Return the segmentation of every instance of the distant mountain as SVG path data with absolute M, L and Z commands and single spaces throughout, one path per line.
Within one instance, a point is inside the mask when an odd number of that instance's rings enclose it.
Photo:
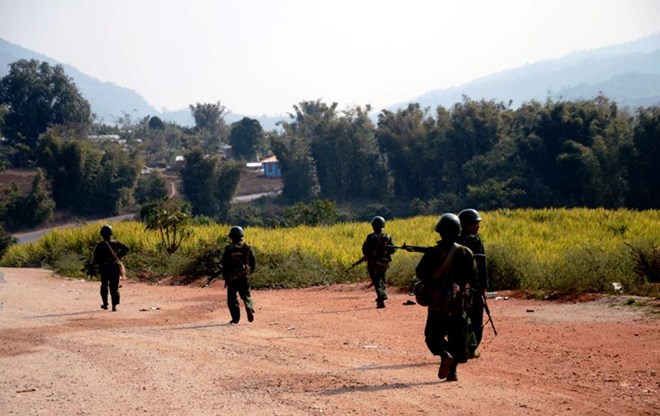
M 57 61 L 49 57 L 29 50 L 0 39 L 0 77 L 3 77 L 9 73 L 9 64 L 21 59 L 33 59 L 47 62 L 52 65 L 61 64 L 68 76 L 72 78 L 83 96 L 89 101 L 93 111 L 97 116 L 98 120 L 108 123 L 112 123 L 125 114 L 130 114 L 132 118 L 160 113 L 153 107 L 138 93 L 130 89 L 118 86 L 112 83 L 100 81 L 81 72 L 74 67 Z
M 614 100 L 621 106 L 660 105 L 660 33 L 632 42 L 586 51 L 572 53 L 562 58 L 538 62 L 487 76 L 457 87 L 435 90 L 408 101 L 393 105 L 387 110 L 396 110 L 416 101 L 423 107 L 434 109 L 439 105 L 448 108 L 461 101 L 463 94 L 475 100 L 483 99 L 501 101 L 516 106 L 533 99 L 543 101 L 547 98 L 557 99 L 589 99 L 601 92 Z M 74 67 L 0 39 L 0 78 L 9 72 L 9 64 L 20 59 L 34 59 L 64 66 L 66 72 L 74 81 L 83 95 L 89 102 L 98 119 L 107 123 L 114 123 L 126 113 L 135 119 L 150 115 L 184 126 L 194 126 L 193 118 L 188 108 L 172 111 L 159 111 L 152 106 L 136 91 L 107 82 L 102 82 L 81 72 Z M 275 129 L 278 121 L 288 121 L 287 115 L 271 117 L 265 116 L 248 116 L 259 121 L 265 130 Z M 241 119 L 245 115 L 230 113 L 226 118 L 228 125 Z
M 409 101 L 392 105 L 388 110 L 396 110 L 414 102 L 420 103 L 421 107 L 434 109 L 439 105 L 448 108 L 461 101 L 463 94 L 475 100 L 482 99 L 509 102 L 514 106 L 533 100 L 545 101 L 546 98 L 571 100 L 592 98 L 601 92 L 614 100 L 621 106 L 637 106 L 660 105 L 660 34 L 631 42 L 587 51 L 573 53 L 561 58 L 538 62 L 484 77 L 457 87 L 435 90 L 422 95 Z
M 33 59 L 47 62 L 52 65 L 59 64 L 63 66 L 67 75 L 73 79 L 84 98 L 88 100 L 98 120 L 107 123 L 115 123 L 121 117 L 127 114 L 134 120 L 147 116 L 157 116 L 166 121 L 174 122 L 183 126 L 194 126 L 194 120 L 189 109 L 162 112 L 153 107 L 136 91 L 108 82 L 103 82 L 87 75 L 70 65 L 62 63 L 50 57 L 29 50 L 0 38 L 0 78 L 9 73 L 9 64 L 21 59 Z M 285 119 L 287 117 L 270 117 L 266 116 L 256 117 L 249 116 L 258 120 L 266 131 L 276 128 L 277 122 Z M 245 117 L 239 114 L 229 114 L 225 121 L 230 124 Z

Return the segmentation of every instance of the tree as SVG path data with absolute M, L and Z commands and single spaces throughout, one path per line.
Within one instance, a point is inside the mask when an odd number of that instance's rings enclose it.
M 651 107 L 638 110 L 636 122 L 634 128 L 634 153 L 632 153 L 628 163 L 631 175 L 629 199 L 633 207 L 644 209 L 660 207 L 660 182 L 657 178 L 658 161 L 660 160 L 660 107 Z
M 392 112 L 385 109 L 378 117 L 378 127 L 376 134 L 381 151 L 387 158 L 393 184 L 393 192 L 394 196 L 410 200 L 414 198 L 430 198 L 435 194 L 436 186 L 433 177 L 434 172 L 442 171 L 441 160 L 429 160 L 427 151 L 433 142 L 431 139 L 435 130 L 435 121 L 422 110 L 418 104 L 411 104 L 406 108 Z
M 186 155 L 184 166 L 181 171 L 184 193 L 192 205 L 192 212 L 195 216 L 202 215 L 221 220 L 227 219 L 229 211 L 229 204 L 237 187 L 240 174 L 240 169 L 237 164 L 228 162 L 221 163 L 216 156 L 205 157 L 200 149 L 194 149 Z
M 198 103 L 189 106 L 195 121 L 195 131 L 200 137 L 204 151 L 208 153 L 218 153 L 220 143 L 224 141 L 227 136 L 227 132 L 228 128 L 225 122 L 224 117 L 228 114 L 226 109 L 219 101 L 215 103 Z
M 283 196 L 287 199 L 294 201 L 304 201 L 311 200 L 319 194 L 319 185 L 316 171 L 315 162 L 311 154 L 310 145 L 309 140 L 290 133 L 280 135 L 272 135 L 272 149 L 278 160 L 282 171 L 282 180 L 284 185 Z
M 161 238 L 161 242 L 160 246 L 169 254 L 176 252 L 186 238 L 187 239 L 192 233 L 190 222 L 190 208 L 188 204 L 179 200 L 158 200 L 144 207 L 140 215 L 146 223 L 146 229 L 158 231 Z
M 232 124 L 229 139 L 229 143 L 232 147 L 232 154 L 234 158 L 245 160 L 254 160 L 256 156 L 256 149 L 263 137 L 263 130 L 258 120 L 247 118 L 249 117 L 245 117 L 238 122 Z
M 49 131 L 41 138 L 37 152 L 39 164 L 44 168 L 51 183 L 53 196 L 58 208 L 79 215 L 115 215 L 121 207 L 130 205 L 139 170 L 139 165 L 135 158 L 127 154 L 116 143 L 109 143 L 99 146 L 84 140 L 72 139 L 64 139 Z
M 135 199 L 139 204 L 143 204 L 147 202 L 165 198 L 169 194 L 165 180 L 156 172 L 152 172 L 151 174 L 138 178 L 135 190 Z
M 149 119 L 148 123 L 148 127 L 153 130 L 161 130 L 166 126 L 163 122 L 159 117 L 155 116 Z
M 20 194 L 15 183 L 11 183 L 9 187 L 4 192 L 8 200 L 4 205 L 0 211 L 0 221 L 4 220 L 7 227 L 11 229 L 30 228 L 40 225 L 48 221 L 52 218 L 55 206 L 55 202 L 51 199 L 47 189 L 43 172 L 39 170 L 33 181 L 31 192 L 25 195 Z
M 36 148 L 38 137 L 51 125 L 79 125 L 83 130 L 91 125 L 92 117 L 89 103 L 82 97 L 72 79 L 66 75 L 61 65 L 51 66 L 47 63 L 34 60 L 20 60 L 10 64 L 10 73 L 0 80 L 0 102 L 5 108 L 4 124 L 3 133 L 11 145 L 23 144 L 30 153 Z

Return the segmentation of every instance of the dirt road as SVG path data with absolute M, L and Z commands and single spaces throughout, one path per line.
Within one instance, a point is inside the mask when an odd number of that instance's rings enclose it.
M 0 284 L 0 413 L 4 415 L 349 415 L 488 415 L 660 415 L 660 320 L 651 316 L 649 309 L 622 305 L 622 299 L 604 299 L 583 303 L 552 303 L 515 299 L 490 301 L 499 336 L 486 329 L 482 357 L 459 366 L 458 383 L 437 380 L 438 360 L 427 352 L 422 336 L 425 308 L 403 305 L 409 298 L 405 293 L 391 293 L 386 309 L 375 309 L 373 290 L 362 284 L 300 290 L 255 291 L 256 321 L 230 326 L 222 282 L 214 282 L 210 288 L 164 286 L 125 282 L 119 312 L 99 310 L 98 283 L 55 278 L 49 271 L 33 269 L 0 269 L 5 275 Z

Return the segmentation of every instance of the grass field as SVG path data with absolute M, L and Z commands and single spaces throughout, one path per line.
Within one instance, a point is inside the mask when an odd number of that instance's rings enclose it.
M 501 210 L 481 213 L 484 220 L 480 233 L 486 249 L 492 289 L 521 289 L 540 296 L 556 293 L 607 292 L 613 290 L 612 282 L 620 283 L 626 292 L 657 296 L 660 271 L 660 211 L 644 211 L 589 209 L 546 209 L 542 210 Z M 246 228 L 246 241 L 253 246 L 257 257 L 257 268 L 252 277 L 253 286 L 263 288 L 297 287 L 359 281 L 367 278 L 364 264 L 347 273 L 345 269 L 361 257 L 361 244 L 371 229 L 369 223 L 342 223 L 331 226 L 269 229 L 252 227 Z M 191 236 L 174 255 L 166 255 L 161 248 L 158 233 L 144 230 L 144 225 L 136 221 L 113 224 L 116 237 L 132 249 L 125 261 L 130 276 L 141 279 L 154 279 L 172 275 L 203 276 L 212 273 L 226 240 L 229 225 L 214 225 L 194 228 Z M 85 259 L 89 259 L 98 236 L 101 223 L 78 228 L 51 232 L 36 243 L 11 247 L 0 262 L 3 266 L 26 267 L 51 267 L 68 276 L 81 277 Z M 434 245 L 438 237 L 433 230 L 438 217 L 420 216 L 412 218 L 388 220 L 384 230 L 392 235 L 396 244 Z M 394 255 L 388 275 L 389 284 L 406 287 L 413 281 L 420 254 L 400 251 Z

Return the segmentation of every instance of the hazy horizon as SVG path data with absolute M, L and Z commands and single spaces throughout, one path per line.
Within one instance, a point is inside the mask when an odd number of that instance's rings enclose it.
M 618 44 L 660 33 L 660 0 L 513 1 L 468 1 L 459 3 L 444 1 L 357 1 L 307 2 L 295 0 L 215 1 L 142 0 L 138 1 L 59 0 L 0 0 L 0 38 L 73 66 L 92 77 L 135 90 L 157 109 L 180 110 L 196 102 L 220 102 L 234 113 L 278 115 L 290 111 L 293 104 L 314 99 L 340 103 L 340 107 L 371 104 L 376 110 L 414 98 L 431 90 L 456 86 L 495 73 L 530 63 L 561 57 L 574 52 Z

